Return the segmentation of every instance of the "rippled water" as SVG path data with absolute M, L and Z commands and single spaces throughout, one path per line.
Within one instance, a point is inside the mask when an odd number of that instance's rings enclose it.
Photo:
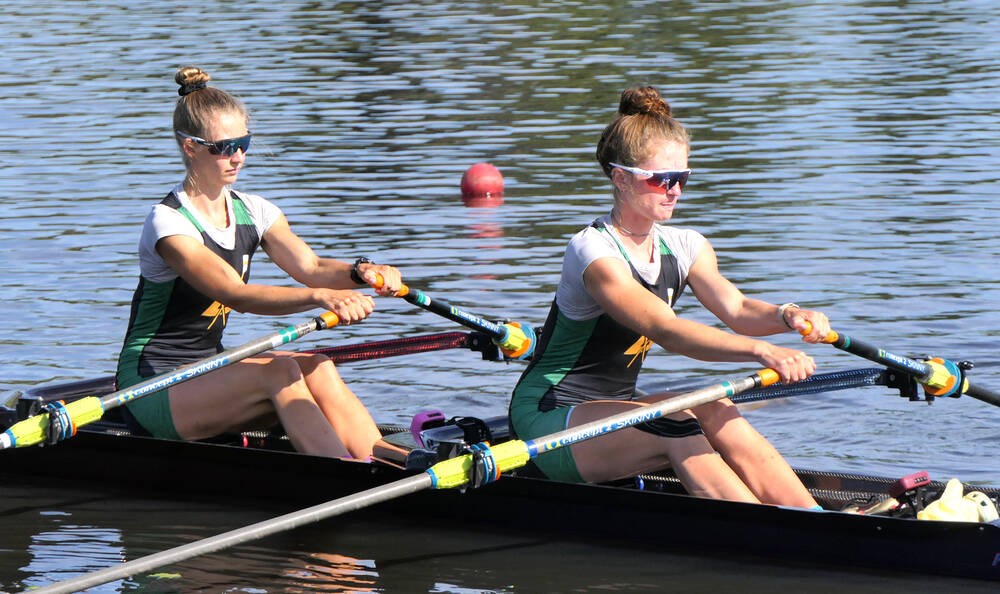
M 609 208 L 609 188 L 592 157 L 597 137 L 629 83 L 651 83 L 663 91 L 694 136 L 693 176 L 674 221 L 710 236 L 725 274 L 746 292 L 774 302 L 794 301 L 826 310 L 839 330 L 900 353 L 972 360 L 977 383 L 998 390 L 1000 215 L 992 203 L 1000 193 L 1000 45 L 1000 10 L 994 2 L 635 2 L 407 3 L 225 2 L 15 2 L 0 13 L 0 300 L 0 392 L 55 380 L 87 378 L 112 372 L 137 275 L 136 241 L 146 211 L 182 174 L 169 126 L 176 66 L 196 62 L 250 104 L 256 145 L 238 187 L 268 196 L 283 208 L 296 231 L 321 253 L 349 260 L 362 253 L 400 266 L 409 284 L 479 314 L 542 324 L 568 236 Z M 936 477 L 1000 484 L 995 452 L 1000 410 L 968 398 L 928 406 L 873 389 L 777 401 L 746 413 L 795 465 L 898 475 L 926 468 Z M 236 510 L 221 510 L 225 523 L 187 532 L 184 506 L 165 507 L 163 526 L 145 527 L 142 501 L 121 501 L 121 524 L 104 527 L 98 519 L 109 510 L 80 508 L 55 499 L 43 510 L 3 518 L 31 537 L 26 560 L 15 561 L 0 539 L 0 586 L 33 585 L 114 562 L 126 535 L 139 555 L 253 521 Z M 421 407 L 485 416 L 502 412 L 519 367 L 479 361 L 478 355 L 455 351 L 347 365 L 342 372 L 380 420 L 402 422 Z M 362 535 L 390 528 L 360 528 L 342 541 L 322 542 L 310 531 L 239 552 L 240 566 L 280 564 L 282 576 L 319 576 L 349 591 L 340 556 L 355 551 L 350 580 L 384 579 L 383 556 Z M 466 574 L 452 576 L 453 557 L 435 554 L 418 592 L 641 590 L 658 580 L 607 582 L 599 572 L 572 586 L 525 577 L 579 575 L 577 565 L 506 573 L 482 556 Z M 310 336 L 301 347 L 363 341 L 455 328 L 453 324 L 398 300 L 379 299 L 379 312 L 363 324 Z M 496 208 L 465 208 L 458 195 L 460 174 L 478 160 L 493 162 L 506 176 L 505 202 Z M 660 353 L 647 360 L 647 386 L 729 374 L 746 367 L 700 363 Z M 186 566 L 184 592 L 238 583 L 224 556 Z M 227 344 L 258 337 L 299 319 L 234 316 Z M 869 364 L 823 345 L 807 347 L 825 370 Z M 273 570 L 250 570 L 254 591 L 293 591 Z M 598 549 L 578 553 L 612 556 L 635 575 L 650 576 L 628 556 Z M 255 270 L 257 280 L 284 282 L 263 257 Z M 711 321 L 690 297 L 682 302 L 680 315 Z M 684 587 L 715 583 L 693 569 Z M 64 546 L 68 540 L 89 543 L 82 553 Z M 534 557 L 528 548 L 503 559 Z M 777 587 L 758 574 L 761 591 Z M 735 576 L 754 570 L 725 566 Z

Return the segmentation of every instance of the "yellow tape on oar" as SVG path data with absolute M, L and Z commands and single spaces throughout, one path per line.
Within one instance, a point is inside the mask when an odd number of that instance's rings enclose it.
M 443 461 L 434 465 L 426 471 L 432 479 L 432 488 L 439 489 L 459 488 L 470 482 L 470 476 L 473 466 L 473 454 L 467 454 Z M 511 440 L 489 448 L 499 473 L 522 467 L 530 460 L 527 444 L 520 440 Z
M 532 353 L 536 342 L 534 331 L 528 326 L 523 326 L 517 322 L 509 322 L 502 325 L 507 329 L 507 334 L 503 340 L 495 341 L 505 356 L 514 359 L 518 359 Z
M 47 440 L 50 421 L 50 414 L 40 414 L 21 421 L 13 425 L 0 436 L 0 448 L 23 447 L 39 444 Z M 103 416 L 104 408 L 100 398 L 96 396 L 89 396 L 75 401 L 64 406 L 66 416 L 71 424 L 68 429 L 71 435 L 76 433 L 76 428 L 98 420 Z
M 955 362 L 938 357 L 923 361 L 931 373 L 922 381 L 926 393 L 936 397 L 948 396 L 957 397 L 967 390 L 967 383 L 961 370 Z

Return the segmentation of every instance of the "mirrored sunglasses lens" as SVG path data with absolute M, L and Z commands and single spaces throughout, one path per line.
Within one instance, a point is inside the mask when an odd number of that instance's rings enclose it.
M 228 157 L 233 155 L 240 149 L 246 154 L 251 143 L 252 136 L 248 135 L 243 137 L 221 141 L 214 143 L 210 150 L 212 154 L 220 155 Z
M 682 190 L 688 181 L 689 172 L 667 172 L 665 173 L 659 173 L 655 174 L 647 180 L 648 185 L 659 188 L 671 189 L 674 185 L 679 183 Z

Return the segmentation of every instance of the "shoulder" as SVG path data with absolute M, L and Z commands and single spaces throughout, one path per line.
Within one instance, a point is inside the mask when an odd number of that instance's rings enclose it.
M 177 209 L 161 202 L 152 206 L 145 220 L 142 234 L 144 238 L 155 241 L 170 235 L 186 235 L 201 239 L 201 233 L 193 222 Z
M 570 239 L 566 252 L 566 256 L 580 261 L 585 266 L 597 258 L 609 256 L 615 257 L 622 255 L 614 239 L 604 226 L 603 218 L 597 220 L 578 232 Z
M 240 200 L 251 214 L 252 216 L 274 211 L 281 212 L 279 207 L 269 200 L 259 195 L 241 191 L 231 190 L 232 197 Z
M 656 228 L 659 237 L 678 258 L 683 258 L 693 261 L 698 255 L 703 247 L 708 241 L 701 233 L 693 229 L 676 227 L 657 224 Z
M 243 203 L 249 215 L 263 234 L 283 214 L 279 207 L 272 202 L 259 195 L 248 193 L 241 191 L 231 190 L 231 195 L 236 199 Z

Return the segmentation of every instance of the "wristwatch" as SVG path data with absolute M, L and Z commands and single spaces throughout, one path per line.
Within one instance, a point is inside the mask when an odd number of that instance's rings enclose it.
M 360 285 L 364 285 L 368 283 L 360 276 L 359 265 L 365 263 L 374 264 L 373 260 L 363 256 L 356 259 L 350 271 L 350 277 L 355 284 Z
M 789 309 L 801 309 L 799 305 L 795 303 L 790 302 L 782 304 L 778 308 L 778 315 L 784 325 L 790 329 L 794 329 L 787 321 L 784 314 Z

